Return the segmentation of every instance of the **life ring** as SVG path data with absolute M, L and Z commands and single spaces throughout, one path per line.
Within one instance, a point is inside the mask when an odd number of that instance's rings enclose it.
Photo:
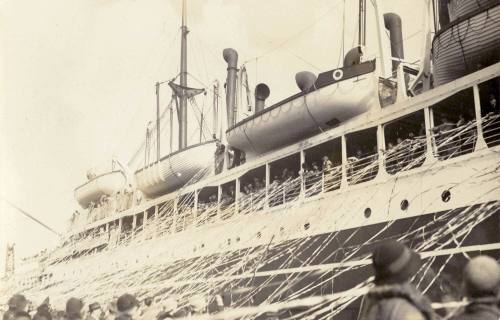
M 332 75 L 333 79 L 337 81 L 342 79 L 343 77 L 343 70 L 341 69 L 337 69 L 333 71 Z

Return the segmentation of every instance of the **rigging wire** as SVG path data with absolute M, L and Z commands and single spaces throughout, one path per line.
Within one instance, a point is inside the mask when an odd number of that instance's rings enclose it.
M 62 237 L 62 235 L 58 232 L 40 220 L 18 206 L 6 198 L 2 195 L 0 195 L 0 199 L 16 210 L 16 211 L 20 213 L 26 217 L 32 220 L 43 227 L 44 228 L 58 236 L 58 237 Z
M 338 2 L 332 6 L 317 19 L 300 30 L 274 47 L 266 51 L 259 55 L 249 59 L 248 59 L 242 63 L 245 64 L 254 60 L 256 60 L 265 56 L 277 50 L 287 44 L 293 40 L 294 40 L 313 27 L 325 18 L 342 2 L 342 0 L 338 0 Z

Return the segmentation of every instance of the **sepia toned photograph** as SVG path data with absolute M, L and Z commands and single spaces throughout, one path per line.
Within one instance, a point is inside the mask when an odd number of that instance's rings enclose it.
M 500 320 L 500 0 L 0 0 L 0 320 L 437 320 Z

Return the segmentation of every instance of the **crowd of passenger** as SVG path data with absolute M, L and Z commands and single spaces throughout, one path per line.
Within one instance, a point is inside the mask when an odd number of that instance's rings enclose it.
M 35 309 L 23 294 L 15 294 L 7 302 L 8 309 L 3 311 L 2 320 L 91 320 L 176 319 L 197 317 L 207 318 L 211 315 L 232 309 L 230 303 L 218 294 L 209 299 L 198 293 L 180 301 L 174 296 L 160 298 L 148 297 L 139 300 L 132 294 L 126 293 L 104 305 L 104 301 L 87 301 L 74 297 L 68 299 L 64 309 L 59 309 L 51 304 L 48 297 Z M 372 285 L 362 300 L 357 320 L 400 320 L 404 319 L 421 320 L 432 320 L 441 318 L 432 307 L 430 301 L 413 283 L 415 276 L 423 265 L 420 255 L 400 242 L 388 240 L 375 247 L 371 255 L 374 277 Z M 500 266 L 496 260 L 486 255 L 479 255 L 469 260 L 463 271 L 463 306 L 452 308 L 445 306 L 445 319 L 460 320 L 472 319 L 495 320 L 500 319 Z M 288 317 L 287 310 L 274 311 L 262 310 L 258 315 L 254 314 L 258 319 L 275 320 Z

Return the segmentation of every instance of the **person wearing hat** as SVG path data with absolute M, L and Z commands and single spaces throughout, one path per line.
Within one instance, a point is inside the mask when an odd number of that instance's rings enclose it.
M 86 319 L 87 320 L 96 320 L 100 319 L 102 311 L 102 309 L 99 303 L 100 302 L 94 302 L 89 305 L 88 312 Z
M 4 313 L 3 318 L 3 320 L 10 320 L 14 319 L 16 312 L 21 311 L 25 311 L 28 304 L 28 302 L 24 295 L 18 294 L 14 294 L 8 301 L 8 310 Z
M 76 320 L 83 319 L 83 310 L 84 304 L 82 300 L 74 297 L 71 298 L 66 301 L 66 319 L 71 320 Z
M 469 302 L 462 312 L 451 318 L 453 320 L 496 320 L 500 319 L 499 299 L 500 289 L 500 266 L 496 260 L 488 256 L 476 256 L 468 262 L 464 270 L 463 276 L 465 293 Z
M 359 320 L 430 320 L 434 319 L 434 313 L 428 300 L 410 282 L 411 278 L 415 275 L 422 265 L 420 255 L 397 241 L 391 240 L 380 245 L 373 251 L 372 258 L 372 264 L 374 271 L 374 281 L 375 285 L 367 294 L 363 299 Z
M 126 293 L 120 296 L 117 301 L 116 305 L 118 313 L 118 316 L 114 319 L 119 320 L 131 320 L 136 317 L 137 317 L 140 304 L 134 295 Z

